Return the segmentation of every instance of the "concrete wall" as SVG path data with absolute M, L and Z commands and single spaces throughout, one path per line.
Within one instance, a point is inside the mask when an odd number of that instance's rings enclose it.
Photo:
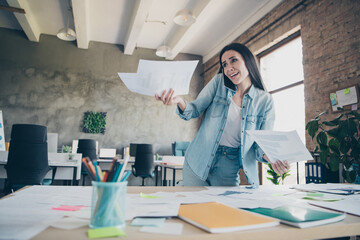
M 44 125 L 48 127 L 48 132 L 55 132 L 59 134 L 59 148 L 63 145 L 71 145 L 73 139 L 91 138 L 99 141 L 99 147 L 116 148 L 118 153 L 122 153 L 122 148 L 130 143 L 155 143 L 154 150 L 159 153 L 171 153 L 171 143 L 176 140 L 192 140 L 196 133 L 199 126 L 199 120 L 183 121 L 175 113 L 175 106 L 167 107 L 158 102 L 154 98 L 130 92 L 118 77 L 117 72 L 136 72 L 139 59 L 156 60 L 164 60 L 155 55 L 155 51 L 148 49 L 136 49 L 132 56 L 124 55 L 121 46 L 95 42 L 91 42 L 88 49 L 78 49 L 75 42 L 68 42 L 62 41 L 53 36 L 42 35 L 39 43 L 30 42 L 22 32 L 0 28 L 0 108 L 3 112 L 6 141 L 10 141 L 11 126 L 16 123 L 27 123 Z M 82 126 L 83 116 L 85 111 L 107 112 L 107 122 L 105 135 L 82 133 Z M 195 98 L 203 86 L 203 79 L 200 75 L 203 70 L 200 56 L 180 54 L 175 60 L 200 60 L 192 79 L 189 95 L 183 97 L 188 100 Z

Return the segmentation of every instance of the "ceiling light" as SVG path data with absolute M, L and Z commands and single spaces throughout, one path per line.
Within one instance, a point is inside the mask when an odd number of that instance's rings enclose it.
M 58 33 L 57 32 L 57 37 L 62 40 L 67 41 L 72 41 L 76 40 L 76 34 L 74 30 L 70 28 L 66 28 L 68 27 L 60 29 Z
M 174 22 L 179 25 L 184 26 L 188 26 L 194 23 L 195 23 L 196 19 L 190 10 L 186 9 L 182 9 L 184 10 L 180 10 L 176 15 L 174 19 Z
M 159 47 L 156 51 L 156 55 L 160 57 L 164 57 L 166 58 L 171 56 L 171 51 L 170 47 L 166 46 L 167 45 L 163 45 Z
M 60 29 L 58 33 L 57 32 L 57 37 L 62 40 L 67 41 L 72 41 L 76 40 L 76 34 L 74 30 L 69 27 L 70 19 L 71 14 L 72 16 L 72 8 L 70 0 L 68 4 L 69 5 L 67 11 L 68 9 L 67 16 L 67 24 L 65 28 Z

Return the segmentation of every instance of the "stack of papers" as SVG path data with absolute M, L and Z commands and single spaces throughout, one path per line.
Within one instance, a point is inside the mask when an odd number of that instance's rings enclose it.
M 191 78 L 198 63 L 198 60 L 194 61 L 155 61 L 143 60 L 141 59 L 138 66 L 137 73 L 118 73 L 119 76 L 129 90 L 133 92 L 145 95 L 152 96 L 156 94 L 161 95 L 164 90 L 168 91 L 170 88 L 174 89 L 176 95 L 183 95 L 188 94 Z

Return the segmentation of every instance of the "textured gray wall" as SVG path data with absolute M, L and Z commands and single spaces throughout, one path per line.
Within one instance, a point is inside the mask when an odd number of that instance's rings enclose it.
M 0 108 L 3 112 L 6 141 L 10 141 L 11 126 L 16 123 L 27 123 L 44 125 L 48 126 L 48 132 L 55 132 L 59 134 L 59 147 L 63 145 L 71 145 L 73 139 L 88 138 L 98 140 L 100 147 L 116 148 L 118 153 L 122 153 L 122 148 L 131 142 L 138 143 L 150 143 L 155 144 L 154 151 L 162 154 L 171 152 L 171 143 L 176 140 L 192 140 L 196 133 L 199 126 L 199 120 L 183 121 L 175 113 L 175 106 L 167 107 L 158 102 L 154 98 L 130 92 L 118 77 L 116 72 L 136 72 L 139 59 L 156 60 L 164 60 L 155 55 L 155 51 L 148 49 L 136 49 L 132 56 L 123 55 L 122 46 L 95 42 L 91 42 L 88 49 L 78 49 L 75 43 L 62 41 L 53 36 L 42 35 L 39 43 L 30 42 L 22 32 L 0 28 Z M 107 122 L 105 134 L 88 134 L 82 132 L 83 113 L 87 111 L 107 112 Z M 190 89 L 190 94 L 184 97 L 187 101 L 195 98 L 203 86 L 203 78 L 199 75 L 203 70 L 202 57 L 193 55 L 181 54 L 174 60 L 200 60 L 192 79 Z

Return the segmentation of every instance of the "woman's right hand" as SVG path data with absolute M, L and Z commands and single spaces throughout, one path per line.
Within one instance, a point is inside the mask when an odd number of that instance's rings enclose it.
M 171 88 L 167 93 L 165 89 L 162 93 L 160 97 L 158 94 L 155 94 L 155 99 L 159 101 L 162 101 L 164 105 L 170 105 L 177 104 L 183 112 L 184 108 L 185 110 L 186 105 L 184 100 L 179 96 L 174 96 L 174 89 Z

